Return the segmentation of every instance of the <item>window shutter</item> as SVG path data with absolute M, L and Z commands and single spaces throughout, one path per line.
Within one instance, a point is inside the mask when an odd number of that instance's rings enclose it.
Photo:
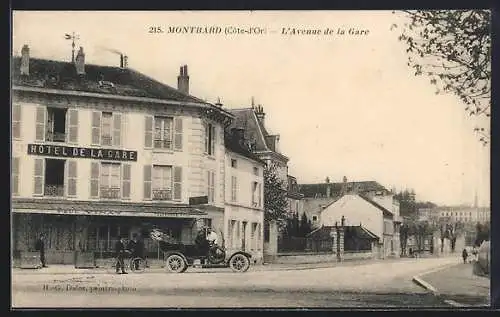
M 99 196 L 99 188 L 100 168 L 100 163 L 96 162 L 91 162 L 91 169 L 90 190 L 90 197 L 93 198 L 98 198 Z
M 69 109 L 68 112 L 68 141 L 71 143 L 78 143 L 78 120 L 79 122 L 78 115 L 78 110 L 76 109 Z
M 35 165 L 34 168 L 34 189 L 33 194 L 36 195 L 43 195 L 44 193 L 44 167 L 45 161 L 46 160 L 37 158 L 33 160 Z
M 211 155 L 214 155 L 215 157 L 215 145 L 216 141 L 215 126 L 213 125 L 211 125 L 210 128 L 211 135 L 210 136 Z
M 21 106 L 18 104 L 13 104 L 12 113 L 12 137 L 15 138 L 20 138 L 21 136 Z
M 95 145 L 100 145 L 101 137 L 101 112 L 100 112 L 94 111 L 96 112 L 92 112 L 92 144 Z
M 153 144 L 153 117 L 148 115 L 146 116 L 145 117 L 145 141 L 144 139 L 145 148 L 152 148 Z
M 122 172 L 123 177 L 122 178 L 122 197 L 125 198 L 130 198 L 131 184 L 131 165 L 129 164 L 122 164 L 123 171 Z
M 174 192 L 173 199 L 176 200 L 182 200 L 182 167 L 176 165 L 173 169 L 174 173 L 173 182 L 173 186 Z
M 11 191 L 13 195 L 15 195 L 19 194 L 19 162 L 20 162 L 18 157 L 13 157 L 12 160 L 12 186 Z
M 67 195 L 70 196 L 76 196 L 77 194 L 77 162 L 74 160 L 67 160 L 68 163 L 67 168 L 68 166 L 67 175 Z
M 144 199 L 147 200 L 151 200 L 152 192 L 152 166 L 150 165 L 145 165 L 144 168 L 144 193 Z
M 176 117 L 174 120 L 174 126 L 175 130 L 174 137 L 174 149 L 177 151 L 182 151 L 183 147 L 183 119 L 180 117 Z
M 121 146 L 121 131 L 122 119 L 122 115 L 119 113 L 113 113 L 113 145 L 116 146 Z
M 46 108 L 42 106 L 38 106 L 36 109 L 36 119 L 35 136 L 35 140 L 38 141 L 44 141 L 45 139 L 46 127 L 45 129 L 46 121 Z
M 209 125 L 208 123 L 204 123 L 204 151 L 205 153 L 209 153 Z

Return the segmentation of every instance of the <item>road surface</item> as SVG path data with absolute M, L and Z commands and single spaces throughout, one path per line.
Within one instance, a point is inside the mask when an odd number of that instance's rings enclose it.
M 344 266 L 295 271 L 250 271 L 243 274 L 233 273 L 227 270 L 188 271 L 182 274 L 150 273 L 121 275 L 107 274 L 86 275 L 70 274 L 55 275 L 45 274 L 13 274 L 12 307 L 258 307 L 388 307 L 447 306 L 431 294 L 427 293 L 411 281 L 412 276 L 443 266 L 458 263 L 456 258 L 433 258 L 431 259 L 411 259 L 388 263 L 381 262 L 352 266 Z

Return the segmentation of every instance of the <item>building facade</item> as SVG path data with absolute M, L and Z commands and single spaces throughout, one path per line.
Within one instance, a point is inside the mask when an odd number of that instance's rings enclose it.
M 244 108 L 230 109 L 235 119 L 230 127 L 242 130 L 243 138 L 248 141 L 248 145 L 251 151 L 261 160 L 265 163 L 267 167 L 273 168 L 276 174 L 281 181 L 283 188 L 286 192 L 288 204 L 287 203 L 289 213 L 297 211 L 301 214 L 302 208 L 302 195 L 298 190 L 296 179 L 288 174 L 288 166 L 289 158 L 282 153 L 280 149 L 280 136 L 276 134 L 272 134 L 266 129 L 264 107 L 254 105 L 252 100 L 252 107 Z M 275 223 L 267 223 L 266 221 L 264 231 L 264 249 L 266 256 L 271 259 L 277 254 L 277 240 L 279 231 Z
M 226 167 L 225 182 L 226 186 L 225 197 L 225 242 L 226 249 L 231 252 L 241 250 L 248 252 L 252 255 L 252 261 L 255 263 L 262 263 L 263 259 L 264 219 L 264 183 L 263 172 L 265 163 L 257 157 L 249 150 L 247 146 L 241 130 L 235 129 L 226 134 Z
M 182 66 L 178 79 L 178 90 L 162 84 L 127 67 L 123 63 L 118 67 L 86 65 L 82 47 L 73 62 L 64 62 L 31 58 L 28 47 L 24 45 L 21 57 L 15 57 L 12 68 L 12 194 L 13 246 L 14 254 L 33 249 L 36 237 L 43 232 L 47 236 L 46 249 L 48 263 L 72 263 L 74 251 L 95 252 L 99 257 L 109 254 L 117 237 L 136 232 L 143 235 L 147 251 L 156 254 L 158 247 L 142 229 L 152 225 L 164 228 L 174 237 L 185 243 L 191 242 L 201 222 L 223 231 L 226 224 L 224 215 L 226 152 L 224 141 L 224 130 L 234 117 L 219 105 L 210 104 L 189 95 L 189 78 L 186 66 Z M 208 205 L 189 206 L 190 197 L 208 196 Z

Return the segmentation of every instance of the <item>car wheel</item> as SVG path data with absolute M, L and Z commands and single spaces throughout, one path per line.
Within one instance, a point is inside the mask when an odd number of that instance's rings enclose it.
M 145 262 L 143 258 L 137 257 L 138 258 L 133 258 L 130 262 L 129 266 L 131 271 L 136 273 L 140 273 L 144 272 L 145 268 Z
M 249 269 L 250 263 L 248 257 L 242 254 L 236 254 L 231 257 L 231 258 L 229 262 L 229 265 L 232 270 L 236 272 L 245 272 Z
M 166 267 L 169 272 L 176 273 L 180 273 L 184 272 L 187 266 L 186 262 L 184 260 L 180 255 L 176 254 L 171 254 L 173 255 L 169 255 L 166 259 Z

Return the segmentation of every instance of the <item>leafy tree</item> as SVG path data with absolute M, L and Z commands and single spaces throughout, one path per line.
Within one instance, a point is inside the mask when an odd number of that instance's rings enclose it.
M 476 226 L 476 239 L 474 245 L 476 246 L 480 246 L 483 241 L 489 241 L 490 239 L 490 224 L 488 223 L 483 224 L 479 223 L 477 223 Z
M 490 117 L 491 99 L 490 95 L 491 87 L 491 14 L 489 10 L 444 10 L 420 11 L 404 11 L 409 20 L 404 24 L 399 40 L 404 42 L 407 46 L 406 52 L 409 54 L 408 65 L 415 69 L 415 75 L 425 75 L 429 77 L 431 83 L 437 87 L 436 93 L 455 93 L 465 104 L 465 109 L 471 116 Z M 474 130 L 479 134 L 481 143 L 486 144 L 490 141 L 490 131 L 487 123 L 482 127 L 478 127 Z M 394 23 L 391 29 L 398 28 Z
M 300 237 L 306 237 L 306 235 L 312 231 L 312 228 L 311 223 L 308 219 L 306 213 L 304 212 L 301 217 L 300 221 L 299 234 Z
M 415 194 L 413 190 L 409 190 L 405 189 L 404 191 L 401 191 L 395 194 L 394 197 L 399 203 L 400 209 L 400 215 L 403 216 L 408 216 L 415 217 L 417 212 L 418 211 L 417 206 L 415 199 Z
M 275 221 L 281 231 L 286 227 L 287 219 L 287 210 L 288 204 L 286 194 L 283 183 L 280 178 L 279 178 L 275 167 L 271 166 L 266 166 L 264 170 L 264 212 L 266 224 L 270 221 Z

